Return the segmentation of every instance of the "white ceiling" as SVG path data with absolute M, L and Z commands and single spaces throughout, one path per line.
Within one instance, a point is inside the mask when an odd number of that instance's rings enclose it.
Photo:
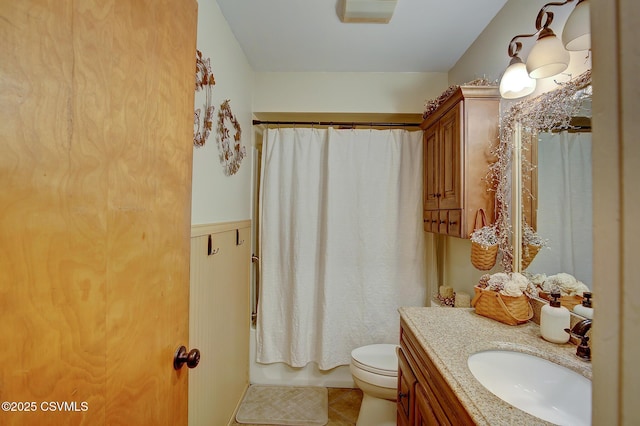
M 508 0 L 398 0 L 394 15 L 388 24 L 341 23 L 337 13 L 340 0 L 216 0 L 221 10 L 254 70 L 260 72 L 274 71 L 287 72 L 448 72 Z

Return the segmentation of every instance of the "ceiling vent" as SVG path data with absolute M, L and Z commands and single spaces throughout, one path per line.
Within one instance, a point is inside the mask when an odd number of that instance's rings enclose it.
M 398 0 L 341 0 L 342 5 L 338 7 L 340 20 L 345 23 L 388 23 L 393 14 Z

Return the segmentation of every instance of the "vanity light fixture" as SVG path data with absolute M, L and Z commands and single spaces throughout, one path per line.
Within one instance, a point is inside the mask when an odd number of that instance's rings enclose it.
M 509 45 L 508 54 L 512 58 L 508 67 L 505 71 L 500 82 L 499 89 L 502 97 L 506 99 L 515 99 L 529 95 L 535 90 L 536 84 L 536 80 L 530 77 L 522 60 L 518 54 L 523 44 L 515 40 L 522 37 L 533 37 L 535 34 L 529 35 L 519 35 L 513 38 Z
M 536 43 L 530 52 L 526 62 L 526 66 L 529 76 L 536 79 L 540 79 L 550 77 L 565 71 L 568 67 L 570 60 L 570 55 L 561 42 L 551 29 L 545 26 L 540 31 Z M 551 12 L 545 12 L 548 18 L 547 22 L 551 22 L 553 15 Z
M 500 87 L 500 92 L 503 98 L 514 99 L 529 95 L 535 90 L 535 79 L 548 78 L 563 72 L 568 68 L 570 57 L 568 50 L 585 50 L 590 48 L 589 0 L 578 0 L 577 5 L 568 18 L 563 31 L 561 41 L 549 27 L 553 20 L 554 14 L 547 10 L 550 6 L 563 6 L 576 0 L 567 0 L 563 2 L 554 2 L 545 4 L 540 10 L 536 19 L 536 30 L 533 34 L 517 35 L 510 42 L 508 52 L 511 61 L 501 80 Z M 525 65 L 518 55 L 522 45 L 517 39 L 537 36 L 537 40 L 530 52 Z
M 563 29 L 562 36 L 562 42 L 566 49 L 570 51 L 576 51 L 587 50 L 591 47 L 590 24 L 590 7 L 589 0 L 579 0 L 576 6 L 568 18 Z
M 553 12 L 547 11 L 547 8 L 551 6 L 561 6 L 574 0 L 567 0 L 562 3 L 549 3 L 543 6 L 540 10 L 537 16 L 535 25 L 538 38 L 527 59 L 526 66 L 529 76 L 536 79 L 547 78 L 562 72 L 568 68 L 570 58 L 570 54 L 564 47 L 561 41 L 549 27 L 553 20 L 554 16 Z

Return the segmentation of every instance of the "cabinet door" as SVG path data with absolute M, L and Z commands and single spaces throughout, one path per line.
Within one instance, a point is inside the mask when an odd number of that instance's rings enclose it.
M 440 209 L 454 209 L 461 208 L 461 135 L 461 115 L 462 101 L 459 104 L 443 115 L 439 122 L 439 162 L 440 166 L 439 173 L 439 191 L 438 204 Z
M 425 130 L 424 137 L 424 148 L 423 152 L 424 158 L 424 175 L 423 202 L 424 210 L 429 210 L 438 209 L 438 198 L 440 194 L 438 186 L 439 161 L 438 146 L 438 126 L 437 123 Z
M 414 402 L 415 388 L 417 380 L 410 367 L 402 350 L 403 349 L 398 349 L 398 356 L 399 365 L 398 372 L 398 384 L 397 407 L 397 425 L 412 425 L 414 421 Z
M 417 384 L 415 388 L 415 411 L 414 426 L 439 426 L 440 423 L 434 409 L 430 403 L 425 390 L 421 384 Z

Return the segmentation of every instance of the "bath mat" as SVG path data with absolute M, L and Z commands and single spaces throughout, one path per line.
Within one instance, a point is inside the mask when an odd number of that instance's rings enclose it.
M 245 424 L 303 426 L 325 425 L 328 421 L 328 393 L 325 387 L 308 387 L 251 385 L 248 389 L 236 415 L 236 422 Z

